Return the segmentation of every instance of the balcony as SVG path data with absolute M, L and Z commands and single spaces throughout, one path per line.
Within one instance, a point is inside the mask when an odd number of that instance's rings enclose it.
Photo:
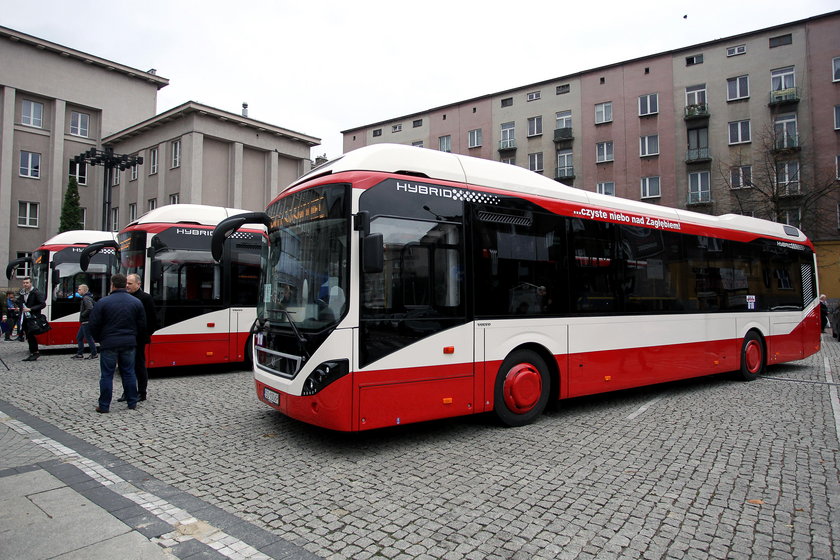
M 515 139 L 508 139 L 499 141 L 499 147 L 498 152 L 507 152 L 516 150 L 516 144 Z
M 793 104 L 799 103 L 800 99 L 799 88 L 797 87 L 783 89 L 770 92 L 768 106 L 772 107 Z
M 687 120 L 707 119 L 710 115 L 709 108 L 708 104 L 702 103 L 704 104 L 697 104 L 687 105 L 685 108 L 684 120 L 689 121 Z
M 712 160 L 708 146 L 703 148 L 699 148 L 691 149 L 687 150 L 685 159 L 686 163 L 699 163 L 708 162 Z
M 575 174 L 573 166 L 569 166 L 565 167 L 560 167 L 556 168 L 555 175 L 555 180 L 560 181 L 573 181 L 575 177 Z
M 573 132 L 571 127 L 567 127 L 565 128 L 558 128 L 554 130 L 554 142 L 557 143 L 571 141 L 573 140 Z
M 772 151 L 776 153 L 783 152 L 795 152 L 801 150 L 800 140 L 798 135 L 782 134 L 777 134 L 774 139 Z

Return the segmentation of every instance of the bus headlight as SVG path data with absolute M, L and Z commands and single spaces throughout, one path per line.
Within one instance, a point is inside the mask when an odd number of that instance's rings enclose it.
M 308 377 L 304 383 L 302 392 L 302 396 L 313 396 L 331 383 L 349 373 L 349 360 L 337 360 L 322 363 L 318 365 Z

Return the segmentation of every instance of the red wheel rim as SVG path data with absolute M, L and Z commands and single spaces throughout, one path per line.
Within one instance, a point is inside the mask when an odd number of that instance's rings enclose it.
M 746 367 L 749 372 L 754 374 L 759 372 L 761 368 L 762 358 L 762 353 L 761 344 L 756 340 L 751 340 L 747 342 L 745 349 L 745 361 Z
M 533 409 L 539 401 L 542 391 L 542 378 L 537 368 L 531 364 L 523 363 L 511 368 L 506 375 L 503 387 L 503 398 L 508 409 L 519 414 L 525 413 Z

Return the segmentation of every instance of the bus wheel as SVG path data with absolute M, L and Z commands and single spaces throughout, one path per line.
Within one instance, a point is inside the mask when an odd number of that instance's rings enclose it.
M 763 373 L 766 363 L 766 355 L 764 343 L 760 336 L 754 331 L 749 331 L 744 339 L 741 351 L 741 357 L 740 378 L 746 381 L 750 381 L 754 380 Z
M 243 363 L 248 367 L 253 367 L 253 347 L 252 345 L 253 335 L 249 335 L 246 341 L 244 352 L 244 359 Z
M 522 426 L 530 423 L 544 411 L 548 400 L 550 384 L 547 365 L 540 356 L 530 350 L 517 350 L 509 355 L 504 361 L 496 378 L 494 394 L 495 398 L 494 411 L 502 423 L 508 426 Z

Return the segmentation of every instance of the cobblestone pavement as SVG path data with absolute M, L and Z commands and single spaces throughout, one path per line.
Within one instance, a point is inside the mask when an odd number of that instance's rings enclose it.
M 109 415 L 97 415 L 98 363 L 70 360 L 70 350 L 45 350 L 37 363 L 22 363 L 26 344 L 0 341 L 0 355 L 13 370 L 0 369 L 0 398 L 175 487 L 269 531 L 323 558 L 465 559 L 646 558 L 784 559 L 795 558 L 835 559 L 840 557 L 840 482 L 838 478 L 840 343 L 825 335 L 822 352 L 803 361 L 771 368 L 765 377 L 749 384 L 718 376 L 566 401 L 533 425 L 515 429 L 500 428 L 486 415 L 356 434 L 331 433 L 287 419 L 257 401 L 250 372 L 228 367 L 152 371 L 148 400 L 133 413 L 115 403 Z

